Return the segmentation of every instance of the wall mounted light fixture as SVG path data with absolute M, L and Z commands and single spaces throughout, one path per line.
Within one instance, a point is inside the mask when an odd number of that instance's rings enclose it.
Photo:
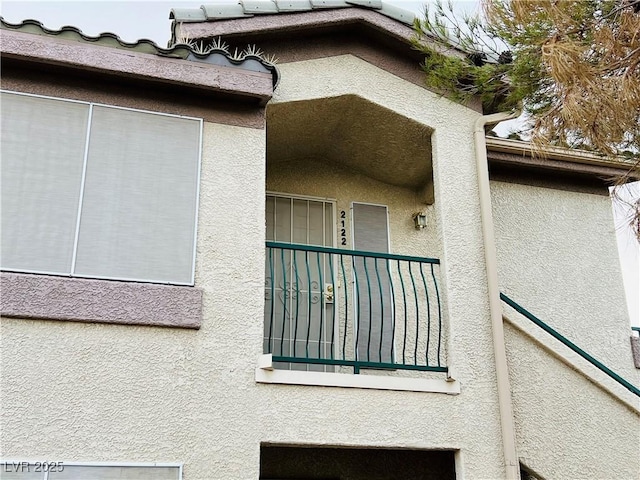
M 422 212 L 418 212 L 413 215 L 414 225 L 415 223 L 415 228 L 419 230 L 426 228 L 427 224 L 427 217 L 425 213 Z

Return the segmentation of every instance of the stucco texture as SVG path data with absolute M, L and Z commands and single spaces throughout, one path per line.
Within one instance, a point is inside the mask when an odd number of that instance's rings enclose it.
M 259 462 L 258 395 L 247 395 L 248 389 L 257 390 L 253 378 L 256 357 L 261 352 L 264 244 L 264 131 L 205 123 L 197 254 L 196 285 L 204 291 L 204 320 L 200 331 L 179 329 L 2 319 L 2 458 L 42 458 L 72 461 L 151 461 L 184 462 L 184 479 L 245 479 L 258 477 Z
M 352 202 L 381 204 L 388 206 L 390 242 L 390 252 L 398 254 L 440 258 L 442 254 L 439 224 L 435 207 L 426 205 L 418 192 L 411 189 L 390 185 L 351 171 L 329 160 L 321 161 L 302 159 L 300 161 L 272 164 L 268 161 L 267 168 L 267 191 L 280 193 L 313 196 L 335 200 L 338 213 L 344 210 L 349 217 Z M 427 214 L 427 228 L 420 230 L 415 229 L 412 214 L 421 211 Z M 352 245 L 350 219 L 346 218 L 347 245 Z
M 151 284 L 145 283 L 76 278 L 3 272 L 0 277 L 0 283 L 2 294 L 0 301 L 1 314 L 6 317 L 19 318 L 127 324 L 150 325 L 174 327 L 199 328 L 202 320 L 202 290 L 193 287 Z
M 476 113 L 386 72 L 349 54 L 325 59 L 310 60 L 280 65 L 281 82 L 271 102 L 282 103 L 345 95 L 358 95 L 366 100 L 424 125 L 431 133 L 436 204 L 426 209 L 437 231 L 417 232 L 410 229 L 410 209 L 421 204 L 419 197 L 410 190 L 389 186 L 364 177 L 343 172 L 344 166 L 327 162 L 296 164 L 296 172 L 319 172 L 318 182 L 302 178 L 295 186 L 277 166 L 269 167 L 269 190 L 337 197 L 339 210 L 353 200 L 390 205 L 391 239 L 392 251 L 426 256 L 435 252 L 442 257 L 441 280 L 446 290 L 447 312 L 451 342 L 448 351 L 448 361 L 461 383 L 462 393 L 457 397 L 420 393 L 325 389 L 320 397 L 314 387 L 273 386 L 264 390 L 264 401 L 273 414 L 264 417 L 265 441 L 276 444 L 362 445 L 419 448 L 460 448 L 462 452 L 458 475 L 468 478 L 502 478 L 504 474 L 488 308 L 480 229 L 472 134 Z M 305 412 L 304 419 L 296 421 L 290 414 L 291 410 Z M 288 401 L 284 404 L 277 399 L 286 395 Z
M 434 231 L 416 232 L 410 227 L 410 211 L 421 203 L 416 194 L 401 188 L 391 188 L 363 177 L 347 182 L 339 168 L 323 171 L 329 188 L 353 188 L 354 194 L 336 194 L 343 206 L 353 198 L 392 206 L 391 227 L 407 234 L 391 233 L 393 251 L 440 256 L 442 285 L 450 335 L 447 360 L 461 386 L 461 395 L 286 385 L 256 384 L 253 371 L 263 350 L 266 131 L 205 123 L 196 266 L 196 286 L 203 290 L 203 322 L 200 330 L 5 319 L 2 323 L 2 457 L 45 457 L 49 460 L 97 461 L 184 462 L 184 480 L 245 480 L 259 477 L 260 444 L 340 446 L 459 450 L 456 466 L 459 478 L 489 479 L 504 478 L 504 470 L 482 245 L 472 137 L 473 124 L 478 114 L 350 55 L 280 65 L 281 79 L 275 103 L 354 94 L 422 124 L 431 132 L 435 204 L 427 209 Z M 325 187 L 301 180 L 296 193 L 327 195 Z M 274 182 L 272 189 L 291 189 L 283 183 Z M 308 166 L 311 175 L 326 167 Z
M 619 400 L 534 342 L 526 334 L 510 325 L 505 325 L 505 333 L 518 445 L 518 453 L 522 462 L 545 479 L 562 479 L 635 480 L 640 478 L 640 462 L 638 456 L 640 449 L 640 413 Z
M 493 181 L 491 185 L 501 290 L 576 344 L 635 385 L 640 385 L 638 373 L 634 367 L 629 342 L 630 333 L 615 242 L 615 232 L 610 199 L 605 196 L 527 185 Z M 636 479 L 640 474 L 640 400 L 513 310 L 504 308 L 509 321 L 505 326 L 506 343 L 519 455 L 524 463 L 545 478 Z
M 617 250 L 611 200 L 605 196 L 528 185 L 493 181 L 491 187 L 500 286 L 503 292 L 618 373 L 632 381 L 639 382 L 640 376 L 634 367 L 629 341 L 630 329 Z

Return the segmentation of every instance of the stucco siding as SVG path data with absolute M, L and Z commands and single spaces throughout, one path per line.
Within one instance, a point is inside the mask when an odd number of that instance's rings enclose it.
M 534 342 L 523 332 L 507 324 L 505 330 L 519 456 L 525 465 L 547 479 L 565 479 L 634 480 L 640 477 L 640 463 L 637 458 L 640 447 L 640 414 L 627 406 Z
M 410 189 L 387 184 L 347 170 L 332 162 L 325 162 L 303 159 L 299 162 L 273 165 L 267 162 L 267 190 L 272 192 L 328 198 L 336 201 L 337 212 L 345 211 L 348 216 L 352 202 L 369 203 L 388 206 L 390 242 L 390 253 L 440 258 L 442 254 L 441 243 L 439 237 L 439 224 L 434 206 L 427 206 L 418 193 Z M 421 210 L 427 214 L 427 229 L 417 230 L 411 215 Z M 347 223 L 346 234 L 348 248 L 352 248 L 352 230 Z
M 411 188 L 394 186 L 346 168 L 338 159 L 267 160 L 267 131 L 208 122 L 204 125 L 195 286 L 203 291 L 201 330 L 12 319 L 2 320 L 2 457 L 78 461 L 183 462 L 185 480 L 245 480 L 259 477 L 261 445 L 337 446 L 367 448 L 456 450 L 457 478 L 503 478 L 505 474 L 497 396 L 472 131 L 478 114 L 350 55 L 280 64 L 282 79 L 273 101 L 280 104 L 343 95 L 356 95 L 426 127 L 432 152 L 416 161 L 432 160 L 435 203 L 427 207 L 424 196 Z M 255 369 L 263 347 L 265 232 L 265 191 L 336 199 L 338 211 L 348 211 L 352 201 L 388 205 L 392 253 L 441 258 L 440 281 L 447 337 L 447 364 L 460 386 L 459 396 L 434 393 L 255 383 Z M 501 289 L 624 375 L 636 380 L 628 340 L 629 332 L 615 248 L 610 206 L 607 197 L 492 181 Z M 520 455 L 551 478 L 609 472 L 631 452 L 638 416 L 627 406 L 509 327 L 506 334 Z M 588 441 L 598 446 L 606 441 L 619 450 L 597 465 L 587 466 Z M 420 209 L 428 214 L 428 229 L 417 231 L 410 216 Z M 560 422 L 577 425 L 555 429 L 551 410 L 559 411 Z M 616 417 L 609 423 L 594 417 L 599 409 Z M 577 394 L 559 398 L 565 384 L 570 392 L 588 392 L 588 400 Z M 583 411 L 588 421 L 576 422 L 572 410 Z M 625 466 L 621 474 L 636 473 L 633 466 Z M 596 219 L 597 230 L 581 218 Z M 547 385 L 547 370 L 557 381 Z M 577 451 L 561 445 L 577 443 Z M 601 429 L 604 440 L 594 439 Z
M 633 367 L 629 339 L 630 334 L 615 240 L 615 230 L 610 199 L 606 196 L 513 183 L 491 181 L 491 188 L 496 235 L 500 287 L 502 291 L 600 361 L 635 385 L 640 384 L 638 373 Z M 504 307 L 509 321 L 505 325 L 506 344 L 519 454 L 524 464 L 546 478 L 586 478 L 609 479 L 638 478 L 640 467 L 637 456 L 640 445 L 640 403 L 635 396 L 510 308 Z
M 420 233 L 411 227 L 411 212 L 421 203 L 415 193 L 358 177 L 349 181 L 344 172 L 309 166 L 309 172 L 327 183 L 302 182 L 294 192 L 283 174 L 269 189 L 332 197 L 330 189 L 349 188 L 352 192 L 334 194 L 342 203 L 357 200 L 391 205 L 392 251 L 442 257 L 441 277 L 451 335 L 448 356 L 461 387 L 461 395 L 263 384 L 256 384 L 253 373 L 262 350 L 264 303 L 265 177 L 265 131 L 205 122 L 196 265 L 196 286 L 203 290 L 203 322 L 200 330 L 192 331 L 146 327 L 3 319 L 2 456 L 12 458 L 34 457 L 72 461 L 153 461 L 184 462 L 184 479 L 246 480 L 258 477 L 260 444 L 318 445 L 459 450 L 458 478 L 502 478 L 504 471 L 480 231 L 473 149 L 470 141 L 476 113 L 351 56 L 280 65 L 282 80 L 276 101 L 283 102 L 322 96 L 358 95 L 423 124 L 432 131 L 436 204 L 428 210 L 431 229 Z
M 280 65 L 282 79 L 272 101 L 278 103 L 353 94 L 421 123 L 430 128 L 434 172 L 435 208 L 438 230 L 442 260 L 442 280 L 446 293 L 450 340 L 448 360 L 461 384 L 462 391 L 458 398 L 427 394 L 423 397 L 399 392 L 337 392 L 326 400 L 352 414 L 341 417 L 358 419 L 358 426 L 349 422 L 346 430 L 320 434 L 321 425 L 302 425 L 305 431 L 310 427 L 309 436 L 338 444 L 350 444 L 357 438 L 370 438 L 362 444 L 385 445 L 409 446 L 428 448 L 449 444 L 457 438 L 463 453 L 458 475 L 467 478 L 502 478 L 504 473 L 488 305 L 480 223 L 474 149 L 471 139 L 477 113 L 406 81 L 349 54 L 325 59 L 309 60 Z M 274 442 L 291 442 L 294 436 L 278 430 L 273 438 Z M 407 418 L 407 423 L 389 425 L 383 418 Z M 305 389 L 296 389 L 291 395 L 306 395 Z M 366 401 L 367 409 L 356 408 Z M 344 397 L 345 401 L 336 403 L 337 397 Z M 374 432 L 366 425 L 377 425 Z M 397 248 L 392 232 L 392 247 Z
M 184 479 L 245 479 L 258 477 L 259 461 L 258 396 L 245 393 L 251 388 L 256 390 L 253 378 L 255 360 L 261 352 L 264 255 L 264 131 L 216 124 L 205 124 L 204 132 L 196 279 L 196 285 L 204 291 L 204 318 L 201 331 L 11 319 L 2 320 L 2 456 L 6 458 L 42 458 L 72 461 L 184 461 Z
M 500 286 L 502 291 L 592 355 L 631 381 L 640 382 L 640 376 L 634 368 L 629 342 L 630 328 L 617 249 L 611 202 L 609 197 L 543 187 L 492 181 L 491 186 Z

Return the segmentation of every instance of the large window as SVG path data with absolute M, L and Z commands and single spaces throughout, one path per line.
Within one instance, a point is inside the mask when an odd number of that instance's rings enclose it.
M 2 161 L 2 205 L 1 266 L 4 270 L 74 276 L 193 285 L 202 121 L 198 119 L 2 91 L 1 157 Z

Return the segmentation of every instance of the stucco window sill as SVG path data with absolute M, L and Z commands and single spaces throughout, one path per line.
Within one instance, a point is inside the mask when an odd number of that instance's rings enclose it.
M 370 375 L 360 375 L 339 373 L 313 372 L 273 369 L 270 353 L 260 357 L 255 373 L 255 382 L 262 383 L 332 387 L 421 392 L 442 393 L 457 396 L 460 392 L 460 385 L 458 381 L 451 379 L 447 380 L 411 378 Z
M 1 288 L 0 313 L 2 317 L 27 319 L 71 321 L 152 326 L 175 327 L 196 329 L 200 328 L 202 320 L 202 290 L 194 287 L 151 284 L 132 282 L 61 277 L 47 275 L 1 272 Z

